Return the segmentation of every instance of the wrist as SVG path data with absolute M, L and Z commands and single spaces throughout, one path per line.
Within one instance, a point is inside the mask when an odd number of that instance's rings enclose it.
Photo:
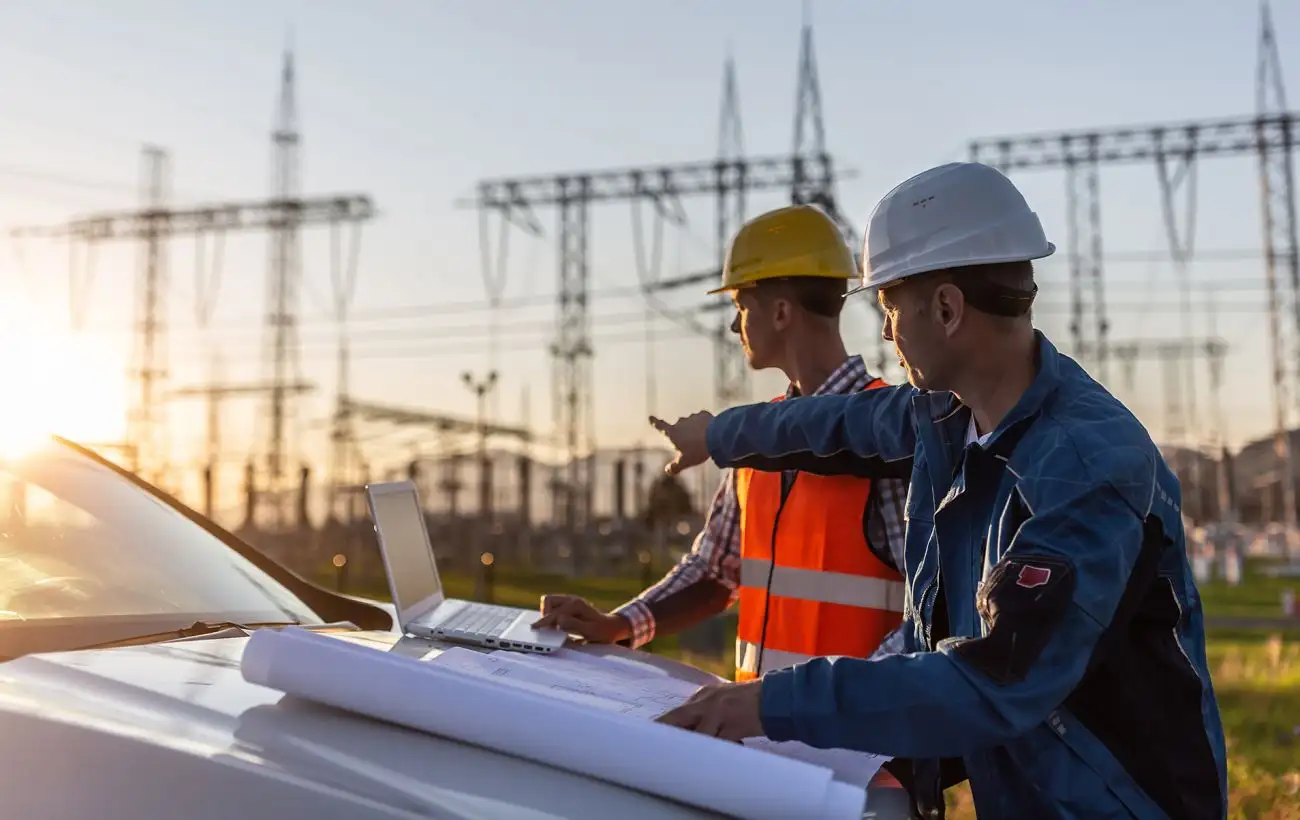
M 703 462 L 709 462 L 713 461 L 712 454 L 714 450 L 713 445 L 713 436 L 716 429 L 715 424 L 718 416 L 711 416 L 706 423 L 704 428 L 703 443 Z
M 611 614 L 619 616 L 626 623 L 628 630 L 618 642 L 634 649 L 638 648 L 649 642 L 655 636 L 655 618 L 648 605 L 642 599 L 633 599 L 614 610 Z
M 619 612 L 613 612 L 610 615 L 615 626 L 614 634 L 611 643 L 621 643 L 629 640 L 633 637 L 634 631 L 633 624 L 628 616 Z

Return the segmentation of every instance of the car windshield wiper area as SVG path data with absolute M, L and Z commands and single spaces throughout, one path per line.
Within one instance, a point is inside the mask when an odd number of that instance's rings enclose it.
M 132 636 L 84 646 L 79 649 L 94 649 L 183 638 L 197 637 L 233 628 L 248 631 L 260 628 L 292 626 L 302 626 L 296 621 L 241 623 L 229 621 L 208 621 L 198 620 L 187 626 L 167 630 L 158 632 Z

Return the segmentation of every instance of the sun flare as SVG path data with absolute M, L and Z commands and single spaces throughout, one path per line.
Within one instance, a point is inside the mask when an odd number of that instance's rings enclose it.
M 0 404 L 0 457 L 14 458 L 37 448 L 56 435 L 83 442 L 106 442 L 119 440 L 124 432 L 125 395 L 121 363 L 92 337 L 74 337 L 62 332 L 41 330 L 11 314 L 0 316 L 0 385 L 4 391 Z

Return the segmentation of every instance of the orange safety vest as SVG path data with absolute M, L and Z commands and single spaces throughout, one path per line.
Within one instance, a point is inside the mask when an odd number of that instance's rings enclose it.
M 735 680 L 743 681 L 820 656 L 867 657 L 900 622 L 905 592 L 902 576 L 875 556 L 864 537 L 863 516 L 873 483 L 869 479 L 796 473 L 787 495 L 783 498 L 781 473 L 738 468 L 735 474 L 740 512 L 741 566 Z M 875 378 L 865 389 L 887 386 Z

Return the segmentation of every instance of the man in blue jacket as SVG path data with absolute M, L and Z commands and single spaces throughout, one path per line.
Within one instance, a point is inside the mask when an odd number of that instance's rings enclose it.
M 980 818 L 1223 818 L 1226 814 L 1225 740 L 1206 662 L 1202 608 L 1186 554 L 1178 482 L 1137 418 L 1033 327 L 1030 310 L 1035 293 L 1031 261 L 1053 253 L 1039 220 L 1011 181 L 992 167 L 954 162 L 914 176 L 886 195 L 870 217 L 864 254 L 865 287 L 875 290 L 885 314 L 884 338 L 893 342 L 911 384 L 845 396 L 809 397 L 689 416 L 664 431 L 679 451 L 671 473 L 712 459 L 720 466 L 878 477 L 911 469 L 905 558 L 907 643 L 902 654 L 872 660 L 819 658 L 750 682 L 707 687 L 660 721 L 732 740 L 757 735 L 894 756 L 892 771 L 908 786 L 918 816 L 942 817 L 944 788 L 967 777 Z

